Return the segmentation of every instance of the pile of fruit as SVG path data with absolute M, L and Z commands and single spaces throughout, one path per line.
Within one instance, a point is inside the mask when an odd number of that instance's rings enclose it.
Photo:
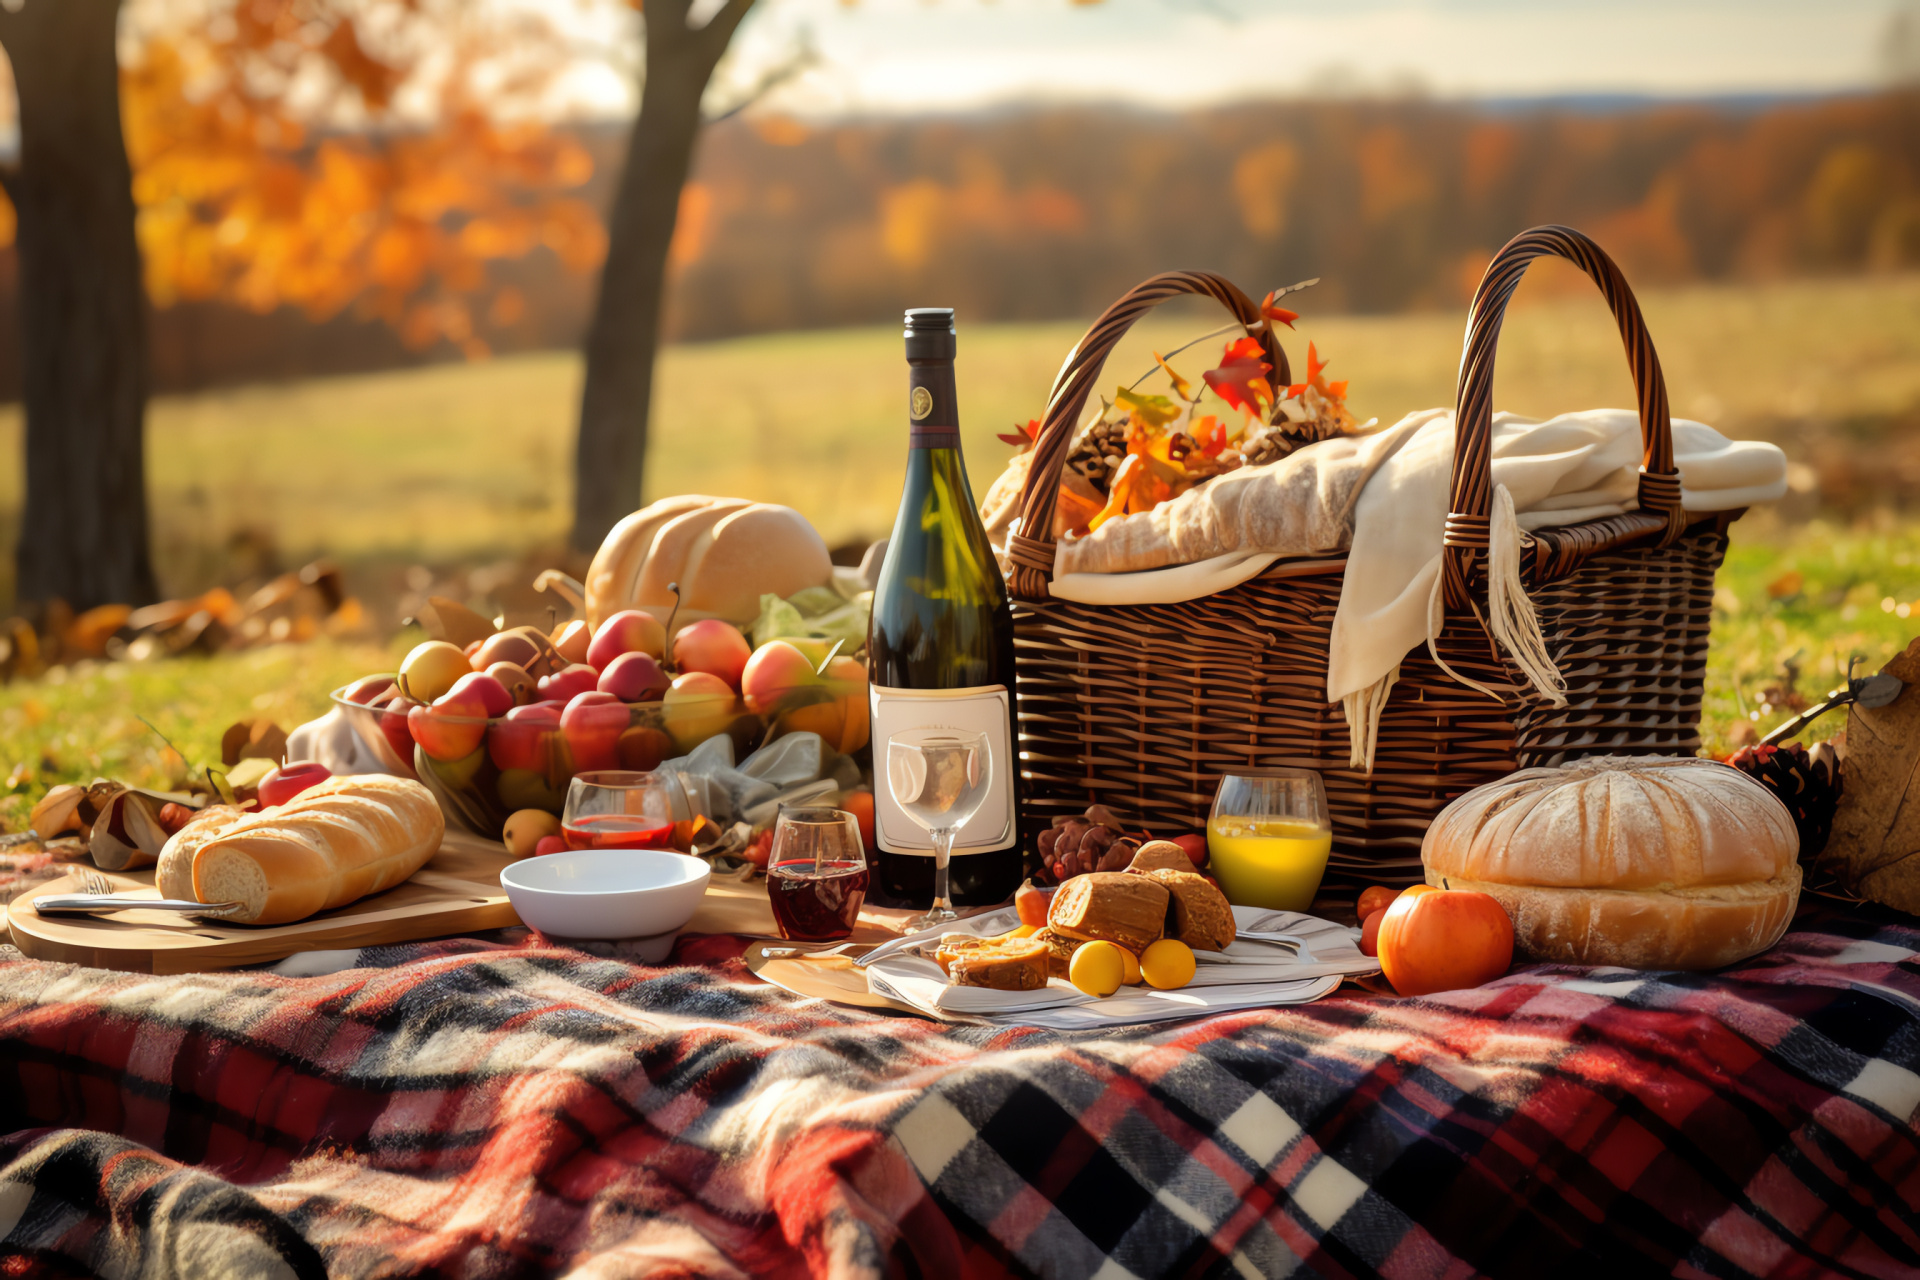
M 754 649 L 740 629 L 716 618 L 694 621 L 669 632 L 651 613 L 625 609 L 595 627 L 575 619 L 549 635 L 530 625 L 499 631 L 461 646 L 442 639 L 424 642 L 408 653 L 397 674 L 365 677 L 335 695 L 370 748 L 392 772 L 420 777 L 453 802 L 460 818 L 487 835 L 500 836 L 509 814 L 528 809 L 559 813 L 574 773 L 608 769 L 650 770 L 718 735 L 728 735 L 742 756 L 762 743 L 792 732 L 816 732 L 831 749 L 850 754 L 868 745 L 868 679 L 864 663 L 822 640 L 772 639 Z

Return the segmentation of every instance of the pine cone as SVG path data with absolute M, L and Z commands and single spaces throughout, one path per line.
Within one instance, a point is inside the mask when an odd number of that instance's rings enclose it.
M 1294 445 L 1279 432 L 1269 430 L 1242 444 L 1241 451 L 1246 466 L 1261 466 L 1275 462 L 1285 457 L 1293 451 Z
M 1050 829 L 1039 834 L 1037 845 L 1045 875 L 1055 882 L 1062 882 L 1074 876 L 1095 871 L 1118 871 L 1126 867 L 1139 847 L 1139 841 L 1125 834 L 1118 820 L 1106 806 L 1096 805 L 1089 808 L 1085 816 L 1055 818 Z
M 1810 751 L 1797 742 L 1783 746 L 1770 744 L 1743 747 L 1727 759 L 1729 764 L 1749 774 L 1775 794 L 1789 808 L 1800 838 L 1800 860 L 1808 863 L 1826 847 L 1843 787 L 1843 756 L 1828 742 L 1819 743 Z
M 1090 485 L 1104 496 L 1110 492 L 1110 480 L 1127 453 L 1127 423 L 1098 421 L 1094 423 L 1069 454 L 1065 465 L 1085 478 Z

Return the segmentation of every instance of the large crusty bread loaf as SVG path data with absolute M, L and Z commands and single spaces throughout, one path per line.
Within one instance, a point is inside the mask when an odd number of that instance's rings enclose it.
M 431 793 L 418 782 L 385 775 L 356 775 L 328 779 L 282 805 L 248 817 L 199 845 L 192 862 L 193 897 L 202 902 L 240 901 L 244 907 L 229 919 L 247 923 L 280 924 L 299 920 L 389 888 L 408 878 L 435 854 L 445 833 L 444 818 Z
M 192 873 L 194 857 L 203 844 L 249 816 L 245 811 L 231 805 L 212 805 L 202 810 L 189 822 L 167 840 L 160 853 L 156 870 L 156 885 L 163 898 L 182 901 L 195 901 Z
M 832 579 L 831 559 L 825 544 L 803 516 L 789 508 L 739 499 L 689 495 L 659 501 L 618 523 L 607 535 L 589 568 L 585 584 L 586 616 L 593 626 L 620 610 L 639 607 L 663 619 L 677 605 L 670 585 L 680 586 L 679 622 L 714 616 L 743 625 L 758 617 L 760 596 L 770 593 L 785 598 L 805 588 L 827 585 Z
M 1603 757 L 1554 768 L 1527 769 L 1462 795 L 1435 819 L 1422 844 L 1427 883 L 1488 893 L 1500 901 L 1513 921 L 1517 947 L 1538 959 L 1640 968 L 1712 969 L 1744 959 L 1776 943 L 1792 917 L 1799 891 L 1798 838 L 1790 813 L 1765 787 L 1736 769 L 1703 759 Z

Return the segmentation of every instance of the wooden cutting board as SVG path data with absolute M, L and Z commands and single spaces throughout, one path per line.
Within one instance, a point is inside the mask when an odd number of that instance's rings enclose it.
M 285 926 L 251 926 L 135 909 L 94 917 L 42 917 L 31 906 L 37 897 L 84 891 L 80 873 L 47 882 L 17 896 L 7 906 L 7 925 L 14 945 L 30 957 L 140 973 L 173 974 L 273 962 L 298 952 L 389 944 L 516 925 L 520 922 L 499 882 L 499 870 L 513 860 L 502 845 L 450 830 L 433 859 L 405 883 L 347 906 Z M 159 899 L 152 868 L 138 872 L 100 873 L 116 890 Z

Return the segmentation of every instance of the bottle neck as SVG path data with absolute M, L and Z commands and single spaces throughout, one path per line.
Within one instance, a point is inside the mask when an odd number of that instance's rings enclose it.
M 909 358 L 909 449 L 952 450 L 957 457 L 960 446 L 954 367 L 951 359 L 917 359 Z

